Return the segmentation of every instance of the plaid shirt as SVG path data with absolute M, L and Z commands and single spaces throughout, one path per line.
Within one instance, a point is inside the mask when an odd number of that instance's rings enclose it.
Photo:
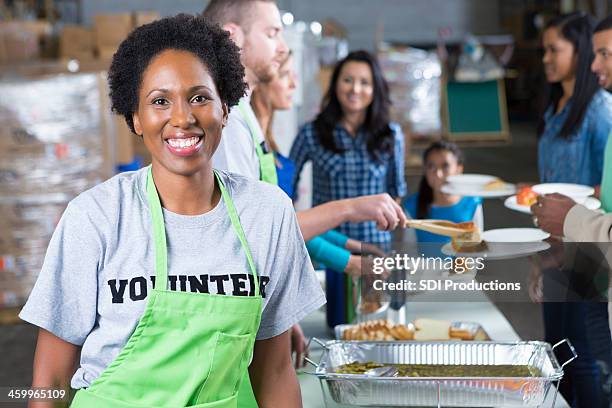
M 374 194 L 387 193 L 395 198 L 406 195 L 406 185 L 404 175 L 404 137 L 398 124 L 390 124 L 395 138 L 393 153 L 385 153 L 377 163 L 367 151 L 365 133 L 360 131 L 354 138 L 342 126 L 337 125 L 334 132 L 336 144 L 345 152 L 337 154 L 323 147 L 319 142 L 313 123 L 308 123 L 299 132 L 291 149 L 290 158 L 295 161 L 296 170 L 293 182 L 295 192 L 303 165 L 310 160 L 313 165 L 313 206 L 336 200 Z M 347 223 L 340 226 L 338 230 L 351 238 L 374 244 L 388 244 L 391 240 L 391 233 L 377 230 L 375 222 Z

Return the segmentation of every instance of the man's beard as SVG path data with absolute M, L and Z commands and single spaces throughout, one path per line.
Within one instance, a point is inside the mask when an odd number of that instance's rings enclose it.
M 263 83 L 271 81 L 274 77 L 276 73 L 272 66 L 269 62 L 263 62 L 263 61 L 253 66 L 252 70 L 256 77 L 258 82 Z

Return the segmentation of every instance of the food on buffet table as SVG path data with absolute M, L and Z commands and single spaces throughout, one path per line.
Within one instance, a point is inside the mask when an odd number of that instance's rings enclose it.
M 486 335 L 482 329 L 480 329 L 475 333 L 465 327 L 455 327 L 451 324 L 449 331 L 449 337 L 452 339 L 457 339 L 470 341 L 471 340 L 486 340 Z
M 345 330 L 342 334 L 342 340 L 411 340 L 414 336 L 414 330 L 403 325 L 394 325 L 386 320 L 374 320 L 355 325 Z
M 401 377 L 537 377 L 541 376 L 541 371 L 535 367 L 527 365 L 445 365 L 423 364 L 384 364 L 373 362 L 359 363 L 361 362 L 353 362 L 348 364 L 342 365 L 336 368 L 335 373 L 342 374 L 366 374 L 370 370 L 385 367 L 392 367 L 397 369 L 394 376 Z
M 379 312 L 383 306 L 384 297 L 385 293 L 373 289 L 374 281 L 380 277 L 372 273 L 366 273 L 361 276 L 361 285 L 355 284 L 353 288 L 354 293 L 353 297 L 355 301 L 358 301 L 356 312 L 360 315 L 367 315 Z
M 451 340 L 450 332 L 451 322 L 424 318 L 414 320 L 415 332 L 414 339 L 423 341 L 436 340 Z
M 452 238 L 451 244 L 455 252 L 478 252 L 486 250 L 488 246 L 480 239 L 480 231 L 474 222 L 468 222 L 456 223 L 448 221 L 432 220 L 418 220 L 408 219 L 403 226 L 422 230 L 439 235 L 448 236 Z
M 347 325 L 343 327 L 337 336 L 343 340 L 376 341 L 411 340 L 429 341 L 438 340 L 451 340 L 484 341 L 491 339 L 479 324 L 470 322 L 450 322 L 425 318 L 415 319 L 414 324 L 404 325 L 399 324 L 395 325 L 386 320 L 375 320 L 352 325 Z
M 534 205 L 537 200 L 538 194 L 533 191 L 531 187 L 524 187 L 519 190 L 516 200 L 518 205 L 529 206 Z
M 480 238 L 480 231 L 474 222 L 464 222 L 462 223 L 450 223 L 456 228 L 463 229 L 465 233 L 452 237 L 451 244 L 455 252 L 480 252 L 487 249 L 486 243 Z
M 377 311 L 381 308 L 382 304 L 378 301 L 363 301 L 359 306 L 359 310 L 361 314 L 369 314 L 373 313 Z
M 507 188 L 507 183 L 500 179 L 495 179 L 485 184 L 483 189 L 486 191 L 489 191 L 502 190 Z

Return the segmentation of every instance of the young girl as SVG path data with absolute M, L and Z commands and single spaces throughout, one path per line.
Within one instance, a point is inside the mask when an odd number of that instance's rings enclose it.
M 463 174 L 464 164 L 464 155 L 455 143 L 444 141 L 438 141 L 429 146 L 423 154 L 424 174 L 420 182 L 418 193 L 409 196 L 404 202 L 404 208 L 411 217 L 417 219 L 435 219 L 459 222 L 474 221 L 482 231 L 483 227 L 482 199 L 478 197 L 464 197 L 445 194 L 440 191 L 449 176 Z M 417 242 L 448 242 L 451 238 L 416 229 Z

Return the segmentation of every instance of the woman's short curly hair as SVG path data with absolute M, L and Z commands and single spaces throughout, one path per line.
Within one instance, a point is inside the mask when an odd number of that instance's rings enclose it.
M 228 32 L 200 17 L 186 14 L 180 14 L 173 17 L 164 18 L 136 28 L 120 45 L 112 60 L 108 75 L 112 111 L 124 116 L 129 127 L 134 133 L 133 116 L 138 106 L 140 88 L 144 72 L 153 58 L 165 50 L 172 49 L 188 51 L 198 56 L 208 69 L 216 86 L 222 101 L 230 107 L 238 104 L 240 98 L 245 95 L 247 85 L 244 80 L 244 68 L 240 61 L 240 51 L 231 39 Z

